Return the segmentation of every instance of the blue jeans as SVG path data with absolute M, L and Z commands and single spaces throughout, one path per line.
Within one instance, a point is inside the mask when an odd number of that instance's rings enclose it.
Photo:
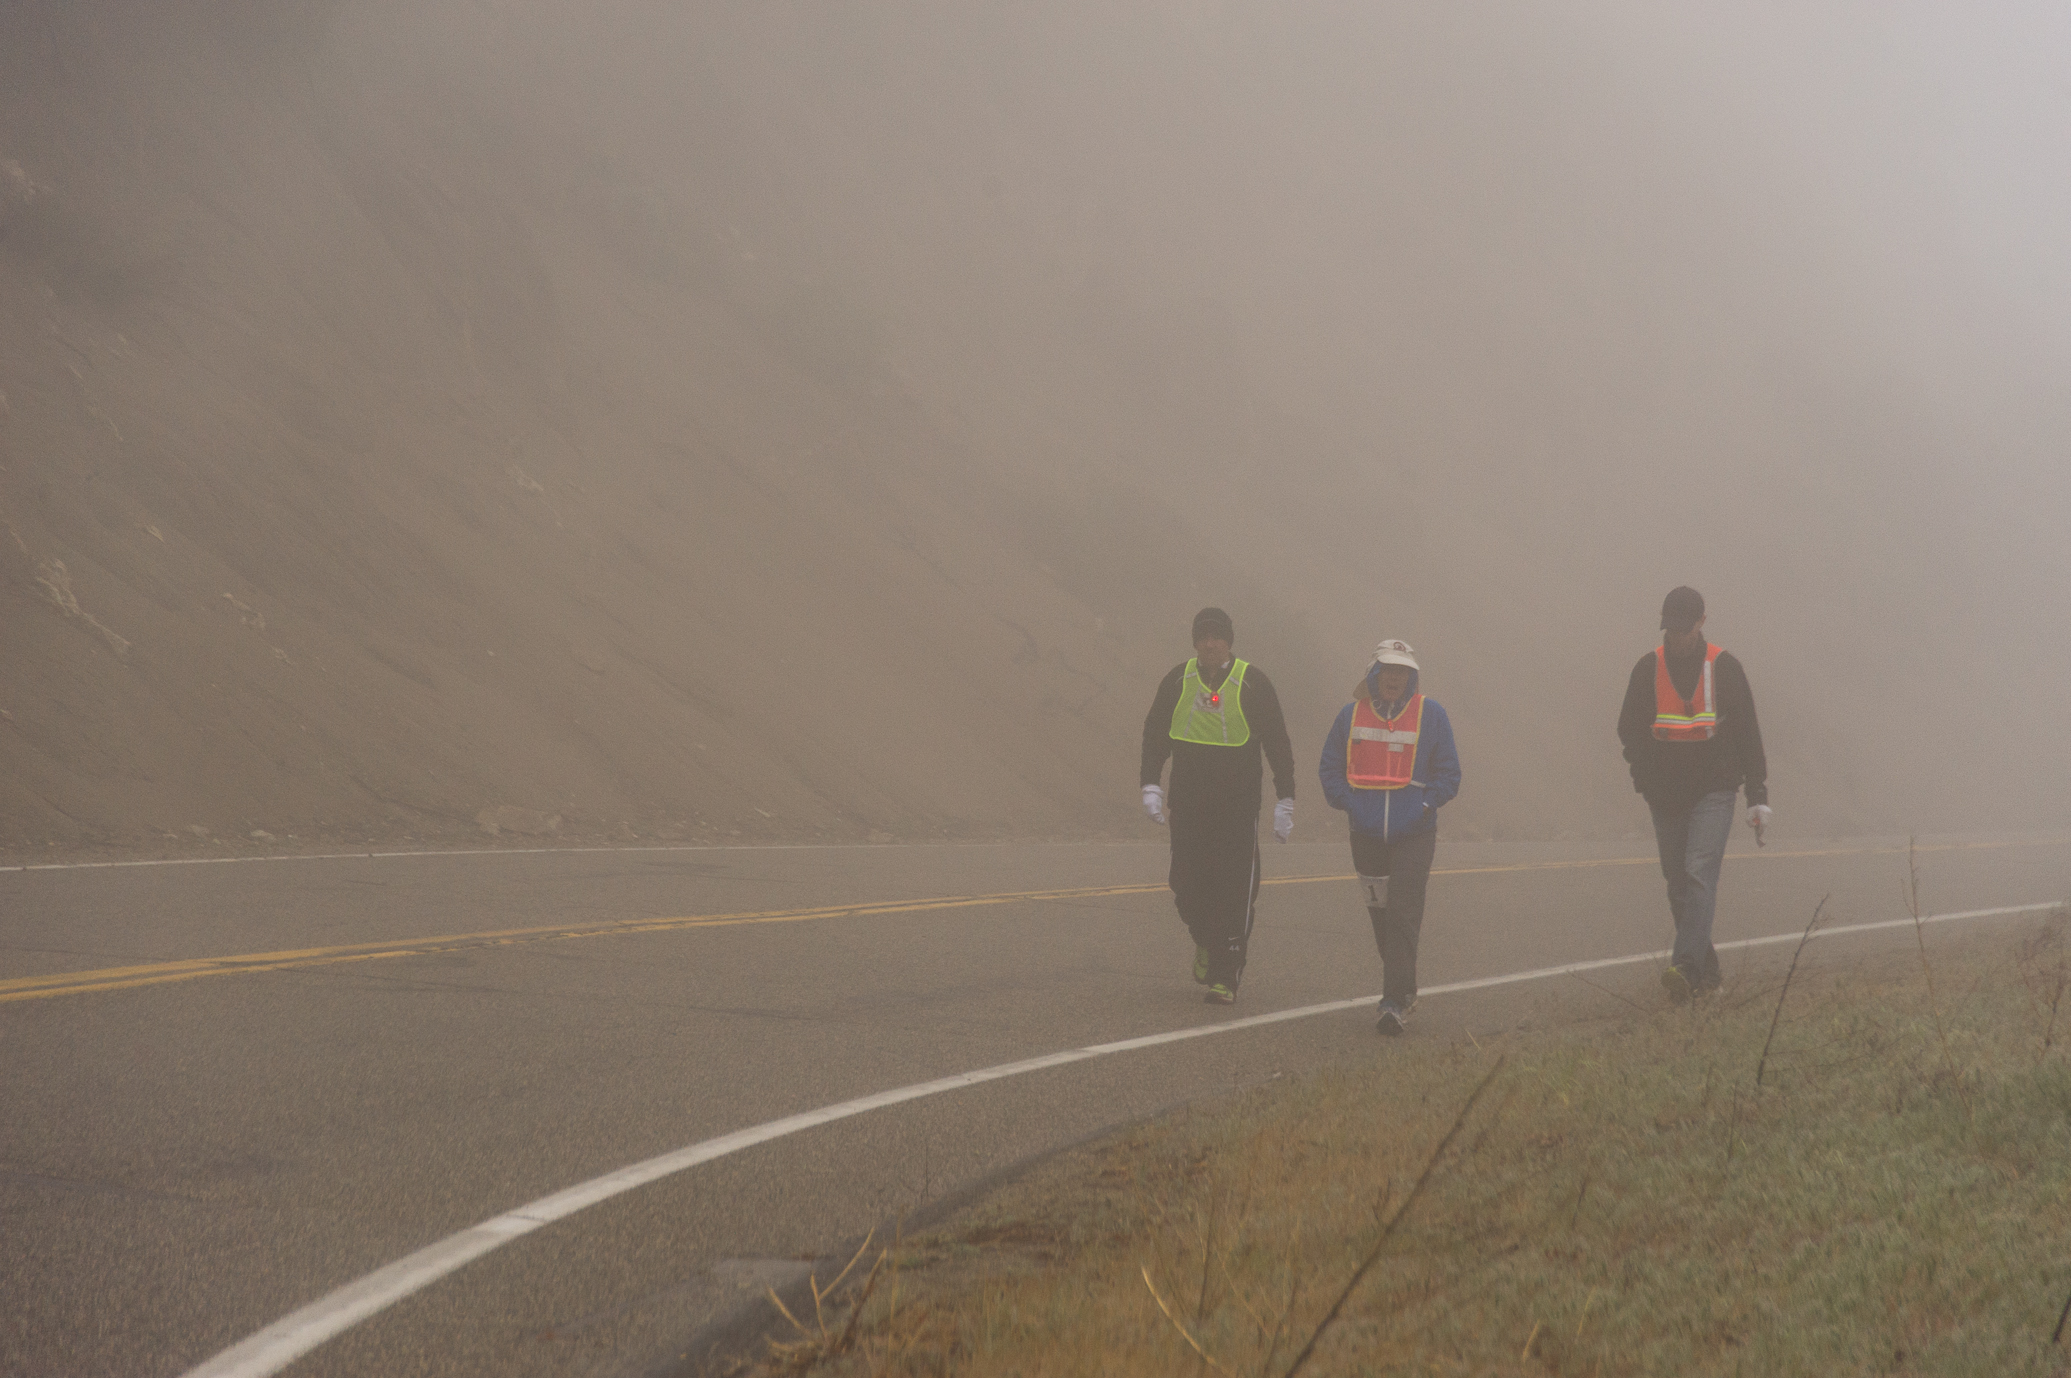
M 1675 930 L 1672 961 L 1694 985 L 1716 985 L 1720 979 L 1720 969 L 1712 937 L 1719 874 L 1734 819 L 1736 790 L 1721 790 L 1703 795 L 1686 811 L 1651 809 Z

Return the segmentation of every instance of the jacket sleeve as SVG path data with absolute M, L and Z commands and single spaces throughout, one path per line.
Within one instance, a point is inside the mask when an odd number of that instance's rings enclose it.
M 1429 751 L 1425 763 L 1425 784 L 1434 792 L 1430 802 L 1434 808 L 1442 806 L 1457 796 L 1461 787 L 1462 773 L 1454 735 L 1448 715 L 1442 705 L 1426 700 L 1427 711 L 1436 709 L 1436 719 L 1430 723 Z
M 1345 777 L 1349 731 L 1354 708 L 1348 704 L 1338 715 L 1326 737 L 1318 767 L 1319 780 L 1327 801 L 1332 808 L 1342 811 L 1350 809 L 1352 790 Z
M 1178 704 L 1185 666 L 1182 662 L 1173 668 L 1161 683 L 1145 721 L 1141 750 L 1140 785 L 1159 784 L 1166 761 L 1172 753 L 1171 728 L 1173 714 Z
M 1719 681 L 1720 707 L 1732 736 L 1733 767 L 1740 776 L 1749 806 L 1767 803 L 1766 774 L 1766 757 L 1751 689 L 1744 668 L 1727 654 L 1721 654 Z
M 1655 742 L 1652 733 L 1654 715 L 1652 654 L 1638 662 L 1631 674 L 1619 717 L 1617 730 L 1630 771 L 1635 791 L 1644 793 L 1650 781 L 1654 759 Z
M 1295 796 L 1293 754 L 1283 709 L 1271 680 L 1253 666 L 1247 674 L 1244 689 L 1246 718 L 1252 725 L 1272 773 L 1276 798 L 1289 799 Z

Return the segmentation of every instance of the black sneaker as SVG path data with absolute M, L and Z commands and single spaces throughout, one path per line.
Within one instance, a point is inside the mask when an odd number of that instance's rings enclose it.
M 1679 1005 L 1688 1002 L 1692 997 L 1695 987 L 1687 974 L 1678 965 L 1670 965 L 1661 973 L 1660 982 L 1672 1004 Z

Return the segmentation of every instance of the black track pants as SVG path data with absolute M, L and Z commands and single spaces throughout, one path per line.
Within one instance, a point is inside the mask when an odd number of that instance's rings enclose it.
M 1236 988 L 1245 966 L 1260 881 L 1257 808 L 1218 810 L 1181 805 L 1172 811 L 1170 827 L 1172 849 L 1169 882 L 1178 911 L 1197 945 L 1210 951 L 1209 981 Z
M 1350 834 L 1354 869 L 1364 877 L 1389 876 L 1386 908 L 1368 908 L 1376 945 L 1384 965 L 1384 996 L 1406 1010 L 1417 994 L 1417 955 L 1429 876 L 1435 858 L 1436 828 L 1389 843 L 1355 831 Z

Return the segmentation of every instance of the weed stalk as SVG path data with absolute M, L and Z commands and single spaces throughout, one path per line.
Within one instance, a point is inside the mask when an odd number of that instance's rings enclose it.
M 1500 1056 L 1463 1105 L 1409 1192 L 1383 1228 L 1373 1247 L 1362 1261 L 1282 1377 L 1293 1378 L 1309 1360 L 1322 1336 L 1337 1319 L 1347 1301 L 1364 1277 L 1378 1261 L 1388 1241 L 1423 1191 L 1476 1104 L 1507 1062 L 1507 1053 Z
M 1924 942 L 1924 925 L 1918 893 L 1919 879 L 1916 855 L 1916 837 L 1908 836 L 1908 874 L 1902 888 L 1907 909 L 1915 923 L 1916 939 L 1928 996 L 1928 1001 L 1944 1063 L 1954 1083 L 1967 1120 L 1971 1118 L 1970 1099 L 1952 1055 L 1934 986 L 1933 973 Z
M 1151 1277 L 1149 1268 L 1147 1264 L 1141 1266 L 1142 1277 L 1159 1309 L 1187 1343 L 1205 1363 L 1220 1373 L 1229 1374 L 1229 1370 L 1211 1355 L 1206 1350 L 1175 1314 L 1157 1289 Z
M 1782 986 L 1758 1063 L 1755 1085 L 1759 1088 L 1762 1084 L 1766 1063 L 1780 1020 L 1781 1012 L 1802 953 L 1820 921 L 1824 908 L 1830 897 L 1830 892 L 1817 905 L 1794 953 Z
M 881 1251 L 844 1330 L 839 1337 L 829 1331 L 824 1312 L 824 1304 L 866 1254 L 875 1233 L 874 1227 L 841 1272 L 824 1288 L 818 1283 L 816 1273 L 809 1275 L 808 1282 L 814 1306 L 815 1329 L 806 1327 L 784 1303 L 773 1287 L 765 1287 L 766 1295 L 801 1338 L 795 1342 L 782 1344 L 772 1341 L 772 1346 L 781 1352 L 829 1355 L 842 1353 L 852 1342 L 863 1307 L 875 1285 L 879 1269 L 885 1261 L 886 1251 Z
M 1305 1219 L 1298 1217 L 1289 1242 L 1287 1269 L 1288 1277 L 1288 1295 L 1280 1317 L 1273 1330 L 1267 1351 L 1260 1368 L 1261 1375 L 1270 1374 L 1280 1346 L 1289 1333 L 1300 1292 L 1301 1264 L 1300 1241 Z
M 1570 972 L 1570 976 L 1600 993 L 1610 996 L 1637 1011 L 1647 1013 L 1647 1007 L 1599 983 L 1582 976 L 1578 973 Z
M 1204 1329 L 1210 1296 L 1213 1265 L 1222 1205 L 1228 1193 L 1227 1183 L 1217 1182 L 1211 1192 L 1208 1214 L 1202 1239 L 1203 1260 L 1194 1323 L 1196 1330 Z M 1202 1357 L 1205 1363 L 1207 1357 L 1204 1351 Z
M 2046 1051 L 2053 1047 L 2055 1027 L 2067 986 L 2071 986 L 2071 972 L 2067 972 L 2061 925 L 2071 918 L 2071 903 L 2057 908 L 2050 916 L 2057 927 L 2047 928 L 2022 953 L 2022 963 L 2025 980 L 2033 1000 L 2033 981 L 2027 978 L 2029 966 L 2036 954 L 2046 947 L 2054 947 L 2056 960 L 2049 987 L 2048 1015 L 2042 1040 L 2042 1048 Z
M 890 1250 L 882 1250 L 869 1272 L 858 1296 L 854 1303 L 848 1320 L 841 1333 L 834 1341 L 827 1352 L 831 1355 L 843 1354 L 853 1345 L 863 1313 L 889 1255 Z

